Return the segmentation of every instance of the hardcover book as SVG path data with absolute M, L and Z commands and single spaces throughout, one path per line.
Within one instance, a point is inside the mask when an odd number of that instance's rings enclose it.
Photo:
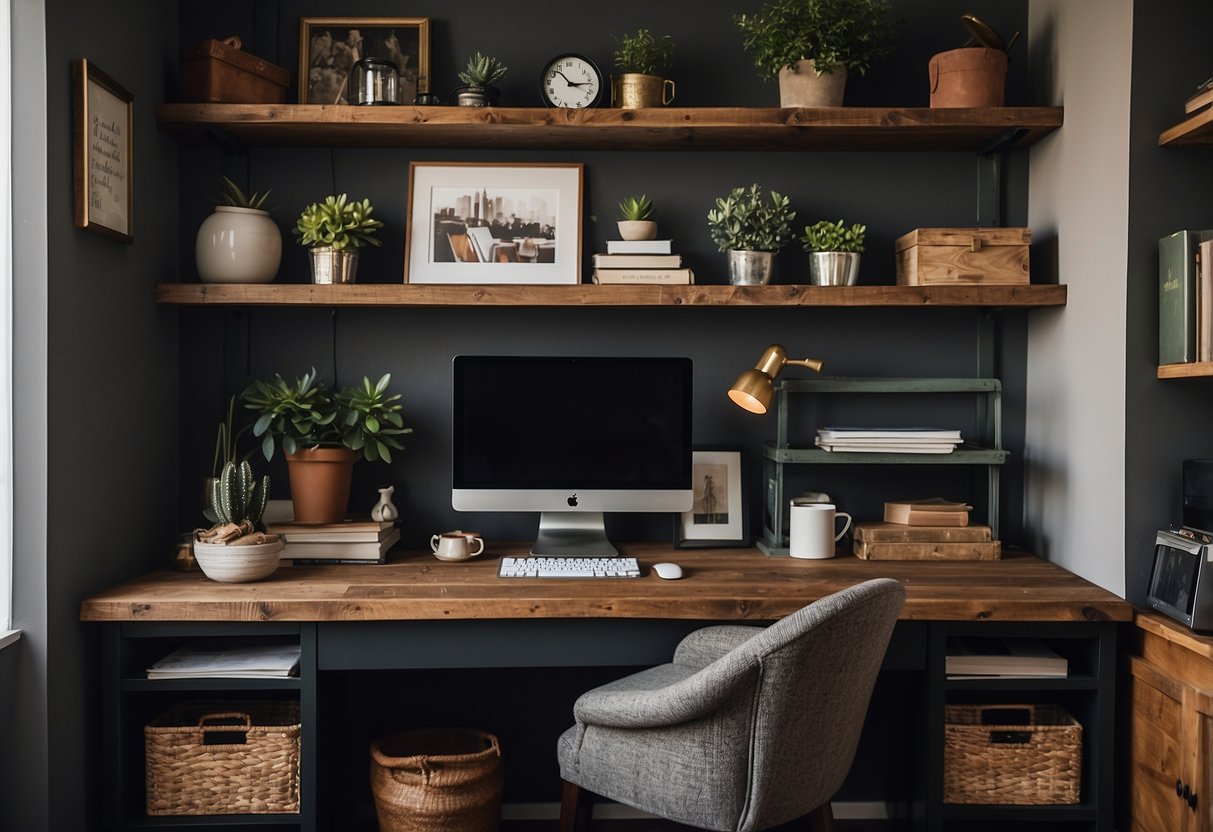
M 884 504 L 884 522 L 920 526 L 951 526 L 960 527 L 967 526 L 971 506 L 963 503 L 953 502 L 936 497 L 917 500 L 889 501 Z
M 682 266 L 681 254 L 657 254 L 653 255 L 637 254 L 603 254 L 599 253 L 593 255 L 593 265 L 599 269 L 676 269 Z
M 607 240 L 607 254 L 662 254 L 667 255 L 672 253 L 672 239 L 662 240 L 636 240 L 632 241 L 620 240 Z
M 692 270 L 688 268 L 676 269 L 599 269 L 593 271 L 592 282 L 598 284 L 648 284 L 671 285 L 694 285 L 694 276 Z
M 1197 360 L 1198 334 L 1197 310 L 1198 262 L 1198 249 L 1200 241 L 1213 237 L 1212 231 L 1182 230 L 1162 238 L 1159 243 L 1159 364 L 1189 363 Z

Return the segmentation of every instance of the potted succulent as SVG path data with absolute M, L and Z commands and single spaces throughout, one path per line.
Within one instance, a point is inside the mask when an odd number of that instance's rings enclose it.
M 196 238 L 196 263 L 200 279 L 207 283 L 267 283 L 273 281 L 280 265 L 282 249 L 281 232 L 264 206 L 270 192 L 247 194 L 232 180 L 224 175 L 214 211 L 200 226 Z
M 752 54 L 760 76 L 769 79 L 779 78 L 782 107 L 842 106 L 847 73 L 865 74 L 872 62 L 890 53 L 896 32 L 888 0 L 770 0 L 754 15 L 736 15 L 734 21 L 742 34 L 744 48 Z
M 368 198 L 360 201 L 350 200 L 345 193 L 336 196 L 330 195 L 321 203 L 314 203 L 306 207 L 298 218 L 294 232 L 300 244 L 310 247 L 313 284 L 355 283 L 359 249 L 367 244 L 378 246 L 381 242 L 372 235 L 384 224 L 372 218 L 373 208 Z
M 765 196 L 756 182 L 748 188 L 740 187 L 734 188 L 727 197 L 716 198 L 716 207 L 708 212 L 708 222 L 711 238 L 721 252 L 728 252 L 730 283 L 736 285 L 762 285 L 770 282 L 773 254 L 789 242 L 792 234 L 791 224 L 796 215 L 790 206 L 790 199 L 774 191 Z
M 671 103 L 676 95 L 674 82 L 663 76 L 672 65 L 675 49 L 674 41 L 670 35 L 655 36 L 647 29 L 640 29 L 633 34 L 626 34 L 616 39 L 617 45 L 614 54 L 614 65 L 622 71 L 621 75 L 612 79 L 612 105 L 622 108 L 637 108 L 663 106 Z
M 210 503 L 217 519 L 210 529 L 199 529 L 194 532 L 193 553 L 200 568 L 209 579 L 222 582 L 242 582 L 259 580 L 273 573 L 277 569 L 284 542 L 276 535 L 269 535 L 257 529 L 269 496 L 270 482 L 268 475 L 256 481 L 249 461 L 227 461 L 218 478 L 213 480 Z
M 497 58 L 483 55 L 478 50 L 473 56 L 469 57 L 466 68 L 457 75 L 464 85 L 453 92 L 458 106 L 480 107 L 496 105 L 500 92 L 495 85 L 504 77 L 508 69 Z
M 321 383 L 314 368 L 292 383 L 276 373 L 271 379 L 255 380 L 240 394 L 245 407 L 256 414 L 252 433 L 261 439 L 261 451 L 266 460 L 272 459 L 279 445 L 287 459 L 295 521 L 305 523 L 339 522 L 345 517 L 348 505 L 353 463 L 360 457 L 366 460 L 392 462 L 391 450 L 404 448 L 396 437 L 413 432 L 404 426 L 401 414 L 400 394 L 389 394 L 390 374 L 385 374 L 374 385 L 365 376 L 361 383 L 333 391 Z
M 653 208 L 651 200 L 645 195 L 636 196 L 632 195 L 627 197 L 619 203 L 618 210 L 619 219 L 617 225 L 620 236 L 623 240 L 650 240 L 655 239 L 657 231 L 657 223 L 652 220 Z
M 827 286 L 853 286 L 857 280 L 860 256 L 864 249 L 865 225 L 854 224 L 847 228 L 841 220 L 833 222 L 823 220 L 805 228 L 803 235 L 799 238 L 805 250 L 810 252 L 810 278 L 812 284 Z

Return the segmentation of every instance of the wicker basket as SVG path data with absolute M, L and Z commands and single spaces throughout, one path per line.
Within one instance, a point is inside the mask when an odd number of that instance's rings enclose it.
M 371 761 L 370 778 L 381 832 L 495 832 L 499 828 L 504 774 L 499 745 L 496 736 L 471 729 L 445 728 L 427 728 L 397 733 L 377 739 L 370 745 Z
M 300 719 L 298 702 L 248 702 L 199 701 L 178 703 L 145 727 L 147 815 L 188 815 L 299 813 Z
M 945 803 L 1034 805 L 1079 803 L 1083 728 L 1074 718 L 1056 705 L 946 705 L 945 711 L 944 780 L 943 799 Z

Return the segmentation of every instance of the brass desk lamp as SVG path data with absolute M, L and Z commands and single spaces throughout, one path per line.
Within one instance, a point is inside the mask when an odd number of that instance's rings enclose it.
M 789 359 L 784 347 L 776 343 L 767 347 L 754 368 L 744 371 L 733 384 L 728 392 L 730 399 L 744 410 L 761 415 L 768 411 L 774 394 L 774 381 L 785 366 L 802 366 L 819 373 L 824 363 L 818 359 Z

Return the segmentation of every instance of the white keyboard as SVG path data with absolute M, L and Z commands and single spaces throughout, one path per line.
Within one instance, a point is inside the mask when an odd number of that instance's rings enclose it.
M 636 578 L 640 576 L 637 560 L 633 557 L 527 557 L 523 558 L 503 557 L 500 562 L 498 576 L 505 578 L 519 577 L 596 578 Z

